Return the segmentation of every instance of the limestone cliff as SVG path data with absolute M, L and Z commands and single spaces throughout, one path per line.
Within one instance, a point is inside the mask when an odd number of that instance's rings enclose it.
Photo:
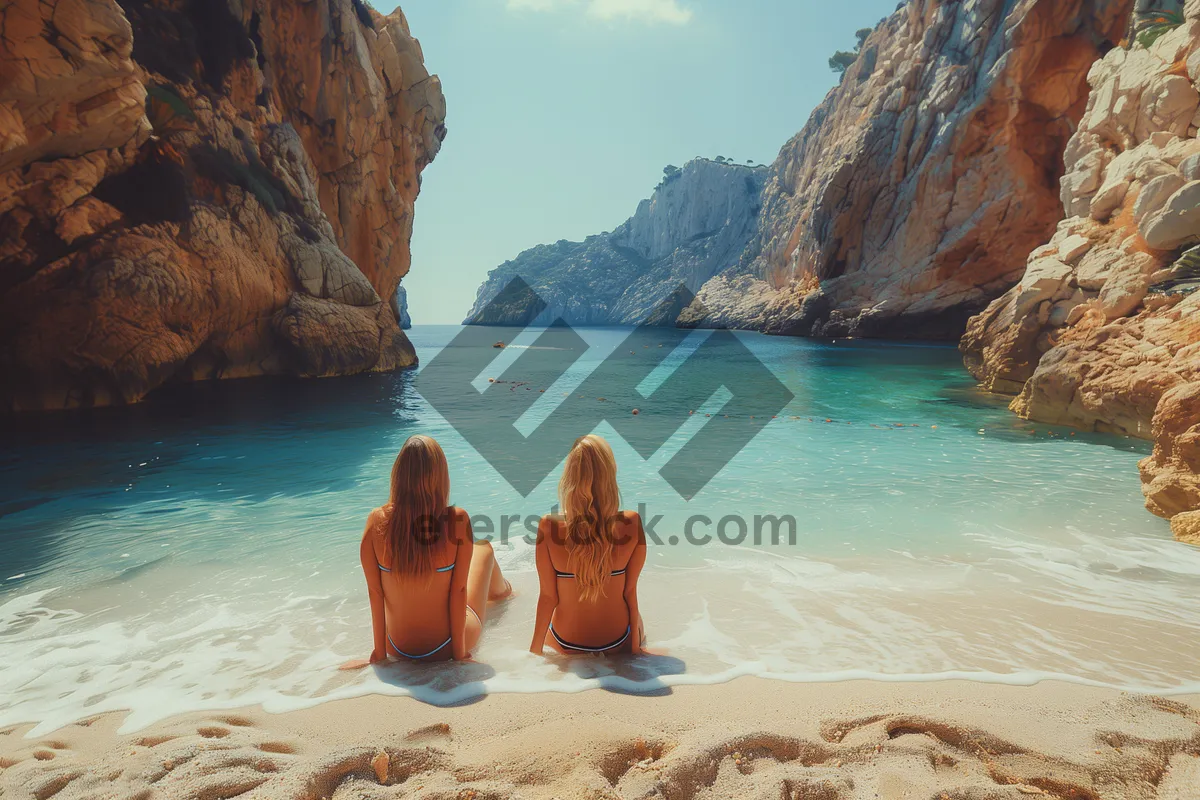
M 752 167 L 695 158 L 680 169 L 668 172 L 651 197 L 641 202 L 633 215 L 612 232 L 590 236 L 580 243 L 565 240 L 528 249 L 490 272 L 465 323 L 502 325 L 531 324 L 526 309 L 505 303 L 490 303 L 514 277 L 521 277 L 548 305 L 532 323 L 547 324 L 558 318 L 577 325 L 612 325 L 645 323 L 652 312 L 682 284 L 694 293 L 714 274 L 735 264 L 755 227 L 765 167 Z M 671 325 L 674 317 L 660 321 Z
M 398 326 L 394 292 L 409 267 L 409 243 L 420 172 L 435 157 L 443 137 L 445 106 L 438 79 L 425 71 L 420 47 L 399 10 L 384 18 L 358 0 L 74 0 L 16 0 L 0 5 L 0 367 L 0 406 L 13 410 L 132 403 L 165 382 L 267 374 L 332 375 L 414 364 L 414 352 Z
M 860 56 L 795 137 L 784 145 L 767 178 L 758 228 L 737 267 L 711 279 L 698 296 L 708 315 L 685 311 L 680 324 L 738 326 L 796 335 L 958 339 L 968 319 L 1021 278 L 1011 254 L 1026 253 L 1049 236 L 1062 213 L 1057 200 L 1062 150 L 1084 108 L 1088 67 L 1123 35 L 1133 0 L 909 0 L 866 38 Z
M 1165 518 L 1200 507 L 1200 296 L 1195 247 L 1200 234 L 1200 0 L 1188 0 L 1185 23 L 1147 45 L 1134 41 L 1129 48 L 1112 50 L 1089 71 L 1090 94 L 1085 115 L 1066 148 L 1060 200 L 1067 215 L 1050 238 L 1030 254 L 1018 284 L 971 321 L 960 346 L 969 370 L 988 390 L 1019 394 L 1011 406 L 1021 417 L 1154 439 L 1154 453 L 1141 464 L 1147 508 Z

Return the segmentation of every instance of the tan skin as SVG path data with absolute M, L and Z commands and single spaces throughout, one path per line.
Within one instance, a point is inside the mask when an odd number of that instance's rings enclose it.
M 341 669 L 353 669 L 384 661 L 387 657 L 404 658 L 388 642 L 388 633 L 398 647 L 409 653 L 427 653 L 442 644 L 449 636 L 452 644 L 419 661 L 470 660 L 472 651 L 480 639 L 490 600 L 499 600 L 511 595 L 511 587 L 503 577 L 489 542 L 473 540 L 469 518 L 463 509 L 449 507 L 448 528 L 434 553 L 434 566 L 456 565 L 453 571 L 431 574 L 428 580 L 380 570 L 379 564 L 390 566 L 385 535 L 385 509 L 377 508 L 369 516 L 360 548 L 361 563 L 368 586 L 372 621 L 373 649 L 369 659 L 348 662 Z M 476 614 L 467 613 L 468 605 Z
M 531 652 L 541 655 L 547 646 L 560 654 L 576 655 L 580 651 L 564 650 L 549 632 L 551 621 L 561 637 L 569 642 L 596 647 L 618 640 L 632 623 L 632 635 L 621 645 L 606 654 L 639 654 L 644 652 L 644 628 L 638 606 L 637 583 L 646 559 L 646 541 L 640 518 L 636 512 L 622 511 L 618 515 L 613 534 L 614 547 L 609 571 L 625 569 L 625 574 L 607 577 L 603 596 L 593 602 L 581 602 L 575 579 L 556 577 L 556 570 L 570 573 L 565 524 L 561 517 L 545 516 L 540 520 L 536 550 L 536 562 L 540 588 Z

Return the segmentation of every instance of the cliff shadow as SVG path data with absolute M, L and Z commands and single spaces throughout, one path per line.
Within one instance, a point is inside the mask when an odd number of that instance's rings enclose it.
M 218 503 L 259 502 L 275 496 L 300 496 L 348 490 L 360 485 L 363 465 L 397 447 L 415 423 L 419 399 L 412 387 L 415 370 L 323 380 L 256 378 L 166 387 L 134 406 L 22 414 L 0 420 L 5 443 L 0 460 L 0 577 L 33 571 L 55 560 L 55 552 L 71 539 L 61 534 L 83 518 L 104 516 L 145 500 Z

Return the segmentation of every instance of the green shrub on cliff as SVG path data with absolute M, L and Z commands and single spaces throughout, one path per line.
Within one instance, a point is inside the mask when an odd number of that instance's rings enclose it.
M 855 32 L 857 43 L 854 51 L 836 51 L 830 58 L 828 63 L 832 71 L 842 74 L 858 59 L 866 40 L 874 30 L 870 28 L 862 28 Z
M 832 71 L 840 74 L 845 72 L 847 68 L 853 64 L 857 59 L 857 53 L 846 51 L 836 51 L 829 59 L 828 63 Z
M 195 130 L 195 115 L 185 101 L 169 87 L 156 84 L 151 84 L 146 87 L 146 114 L 156 136 L 164 137 L 176 132 Z
M 283 186 L 259 163 L 246 164 L 235 157 L 230 151 L 207 144 L 202 144 L 192 148 L 190 152 L 191 159 L 199 174 L 220 184 L 235 185 L 252 194 L 269 213 L 276 214 L 289 207 L 289 199 Z
M 1136 41 L 1145 48 L 1150 48 L 1157 39 L 1184 24 L 1185 19 L 1181 13 L 1174 11 L 1156 10 L 1138 16 Z

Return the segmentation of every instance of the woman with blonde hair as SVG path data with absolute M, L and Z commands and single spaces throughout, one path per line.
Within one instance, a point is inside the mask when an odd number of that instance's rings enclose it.
M 342 668 L 360 667 L 392 657 L 414 660 L 467 660 L 479 640 L 487 614 L 488 601 L 511 596 L 511 585 L 504 579 L 489 541 L 474 542 L 467 512 L 448 504 L 450 485 L 447 461 L 441 448 L 433 438 L 415 434 L 404 443 L 392 468 L 390 502 L 370 513 L 359 550 L 369 592 L 374 647 L 369 661 L 353 661 Z
M 637 599 L 637 583 L 646 558 L 645 536 L 638 513 L 620 510 L 615 457 L 606 440 L 593 434 L 579 438 L 568 455 L 558 489 L 561 514 L 544 516 L 539 525 L 535 556 L 540 588 L 531 653 L 542 654 L 544 645 L 564 654 L 641 654 L 645 637 Z

